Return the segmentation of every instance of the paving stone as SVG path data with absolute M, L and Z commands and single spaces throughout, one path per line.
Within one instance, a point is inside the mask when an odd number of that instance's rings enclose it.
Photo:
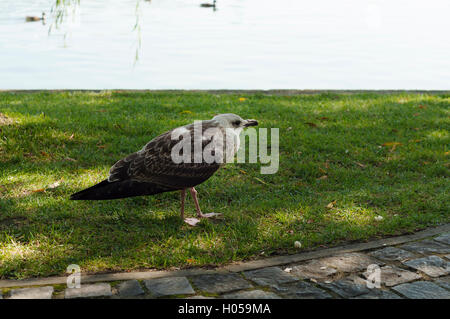
M 358 297 L 352 298 L 355 299 L 403 299 L 400 296 L 390 291 L 383 290 L 375 288 L 372 288 L 369 293 L 357 296 Z
M 446 259 L 450 260 L 450 254 L 448 254 L 444 256 Z
M 401 246 L 400 248 L 402 248 L 410 251 L 419 253 L 424 254 L 431 254 L 435 253 L 440 254 L 446 254 L 450 253 L 450 246 L 444 244 L 440 242 L 433 240 L 423 240 L 423 241 L 408 243 Z
M 390 266 L 385 266 L 380 268 L 380 282 L 388 287 L 408 282 L 420 279 L 421 277 L 419 274 L 396 267 Z M 366 271 L 363 274 L 364 277 L 368 279 L 371 273 Z
M 370 292 L 369 288 L 365 285 L 356 283 L 351 280 L 347 279 L 343 279 L 330 283 L 319 283 L 320 287 L 326 288 L 332 291 L 340 296 L 344 298 L 350 298 L 369 293 Z
M 445 276 L 447 277 L 442 277 L 438 279 L 435 279 L 435 283 L 436 283 L 442 287 L 446 288 L 446 289 L 450 290 L 450 276 Z
M 402 261 L 414 258 L 415 256 L 414 254 L 408 251 L 395 247 L 385 247 L 385 248 L 369 253 L 370 256 L 383 260 L 388 261 Z
M 279 296 L 272 292 L 268 292 L 261 290 L 253 290 L 249 291 L 241 291 L 224 295 L 223 297 L 226 299 L 281 299 Z
M 333 297 L 329 293 L 324 290 L 317 287 L 307 282 L 302 281 L 298 281 L 298 282 L 280 287 L 277 288 L 277 292 L 281 295 L 286 298 L 295 299 L 330 299 Z
M 181 295 L 196 294 L 186 277 L 166 277 L 164 278 L 150 279 L 144 281 L 145 285 L 152 295 L 158 297 L 174 295 Z
M 450 245 L 450 231 L 449 233 L 445 233 L 435 238 L 434 239 L 434 240 L 445 244 Z
M 120 283 L 117 287 L 119 296 L 122 297 L 132 297 L 144 294 L 144 291 L 137 280 L 130 280 Z
M 450 272 L 450 262 L 444 260 L 437 256 L 430 256 L 422 258 L 415 259 L 402 263 L 415 269 L 419 270 L 432 277 L 437 277 L 449 274 Z
M 254 287 L 243 278 L 237 274 L 212 274 L 193 276 L 191 279 L 196 288 L 203 291 L 210 293 L 222 293 L 229 292 L 235 290 L 240 290 Z
M 112 296 L 111 288 L 110 284 L 106 283 L 99 283 L 95 284 L 82 284 L 80 288 L 65 288 L 65 298 L 68 299 L 78 298 L 101 297 L 107 297 Z
M 9 299 L 51 299 L 54 289 L 52 286 L 44 286 L 46 287 L 32 288 L 25 288 L 15 289 L 11 290 L 11 294 Z
M 398 292 L 408 298 L 413 299 L 450 299 L 450 292 L 432 282 L 422 281 L 416 281 L 418 282 L 408 283 L 403 284 L 393 287 L 392 289 Z
M 278 285 L 297 281 L 299 279 L 284 271 L 277 267 L 268 267 L 265 268 L 249 271 L 244 272 L 244 276 L 248 279 L 252 280 L 254 282 L 258 285 L 263 286 L 269 286 L 274 287 Z
M 308 279 L 312 278 L 318 280 L 326 280 L 337 272 L 335 269 L 326 265 L 322 262 L 318 260 L 312 260 L 304 264 L 299 265 L 292 267 L 291 274 L 299 277 L 303 279 Z
M 380 265 L 384 265 L 384 263 L 377 260 L 365 254 L 359 253 L 346 253 L 340 255 L 329 257 L 319 259 L 319 262 L 323 263 L 325 266 L 332 267 L 336 269 L 341 272 L 356 272 L 366 270 L 369 265 L 374 264 Z

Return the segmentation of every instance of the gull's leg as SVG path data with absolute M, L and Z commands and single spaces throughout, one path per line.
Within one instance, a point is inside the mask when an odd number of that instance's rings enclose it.
M 185 204 L 186 190 L 184 189 L 180 191 L 180 196 L 181 194 L 180 198 L 181 206 L 181 217 L 184 221 L 184 208 Z
M 197 196 L 197 192 L 193 186 L 191 189 L 190 187 L 190 191 L 192 198 L 193 198 L 197 213 L 197 216 L 200 218 L 204 217 L 204 216 L 201 211 L 198 200 Z
M 197 216 L 200 218 L 208 218 L 221 215 L 222 214 L 217 213 L 213 213 L 203 214 L 201 211 L 198 200 L 197 196 L 197 192 L 193 186 L 190 190 L 190 192 L 195 204 L 197 212 Z
M 195 218 L 184 218 L 184 210 L 186 193 L 186 189 L 184 189 L 180 191 L 181 195 L 180 197 L 181 207 L 181 217 L 183 220 L 183 221 L 192 226 L 196 226 L 196 224 L 201 220 L 199 220 Z
M 197 219 L 200 218 L 210 218 L 212 217 L 221 215 L 222 214 L 213 213 L 203 214 L 201 211 L 198 200 L 197 196 L 197 192 L 194 187 L 190 188 L 190 192 L 192 197 L 193 198 L 196 209 L 198 218 L 191 218 L 187 218 L 183 220 L 188 224 L 192 226 L 196 226 L 196 224 L 200 222 L 200 219 Z

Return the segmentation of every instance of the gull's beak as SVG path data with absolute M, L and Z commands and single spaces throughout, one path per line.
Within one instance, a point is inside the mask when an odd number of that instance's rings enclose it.
M 253 126 L 257 126 L 258 124 L 258 122 L 256 120 L 252 119 L 248 119 L 244 125 L 246 127 Z

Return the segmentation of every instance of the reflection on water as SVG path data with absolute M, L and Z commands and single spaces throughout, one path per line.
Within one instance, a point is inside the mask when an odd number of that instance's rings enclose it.
M 448 0 L 432 0 L 425 3 L 419 0 L 371 0 L 367 2 L 355 0 L 340 1 L 326 0 L 311 1 L 293 0 L 235 0 L 219 1 L 214 5 L 214 0 L 101 0 L 91 1 L 69 0 L 1 0 L 0 5 L 0 89 L 77 88 L 103 89 L 111 88 L 160 89 L 260 89 L 283 88 L 308 89 L 450 89 L 450 42 L 448 36 L 450 25 Z M 40 17 L 44 10 L 46 21 L 26 22 L 26 16 Z

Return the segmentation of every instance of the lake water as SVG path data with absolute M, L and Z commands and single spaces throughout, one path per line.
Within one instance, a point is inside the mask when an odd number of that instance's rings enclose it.
M 48 29 L 55 22 L 50 11 L 56 0 L 0 0 L 0 89 L 111 89 L 115 88 L 144 89 L 450 89 L 450 0 L 374 0 L 370 1 L 350 0 L 319 0 L 313 1 L 291 0 L 217 0 L 216 9 L 199 7 L 201 3 L 213 0 L 154 0 L 150 2 L 133 0 L 83 0 L 75 11 L 69 10 L 67 16 L 58 29 Z M 25 22 L 25 15 L 39 16 L 44 10 L 48 17 L 45 25 L 40 22 Z M 132 30 L 138 18 L 139 29 Z

